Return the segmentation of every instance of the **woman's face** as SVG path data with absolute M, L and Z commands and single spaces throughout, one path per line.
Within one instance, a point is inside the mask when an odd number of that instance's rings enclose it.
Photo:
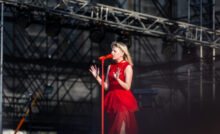
M 123 58 L 124 53 L 121 51 L 121 49 L 115 46 L 112 47 L 112 52 L 110 53 L 114 56 L 112 58 L 113 60 L 117 60 Z

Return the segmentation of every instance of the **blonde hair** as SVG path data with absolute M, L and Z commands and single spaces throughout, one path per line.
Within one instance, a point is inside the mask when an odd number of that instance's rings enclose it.
M 124 51 L 123 59 L 128 62 L 133 66 L 133 62 L 127 47 L 124 43 L 120 42 L 112 42 L 111 46 L 113 49 L 114 46 L 119 48 L 123 53 Z

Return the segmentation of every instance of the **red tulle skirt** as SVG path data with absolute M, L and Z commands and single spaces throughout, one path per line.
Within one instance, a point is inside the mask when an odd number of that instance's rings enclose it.
M 138 132 L 138 130 L 135 118 L 134 112 L 138 110 L 138 108 L 136 100 L 130 91 L 127 91 L 123 89 L 113 89 L 115 90 L 111 90 L 106 94 L 104 102 L 105 108 L 105 110 L 108 114 L 108 127 L 109 131 L 108 134 L 120 134 L 121 129 L 123 121 L 124 121 L 126 134 L 137 134 Z

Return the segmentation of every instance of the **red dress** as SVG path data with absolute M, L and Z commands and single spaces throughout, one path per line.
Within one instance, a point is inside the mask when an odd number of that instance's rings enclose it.
M 120 134 L 121 127 L 124 120 L 126 132 L 126 134 L 137 134 L 138 132 L 137 126 L 135 118 L 134 112 L 138 110 L 138 108 L 136 100 L 132 94 L 130 90 L 126 90 L 122 88 L 114 77 L 112 72 L 116 73 L 118 67 L 120 70 L 120 74 L 119 76 L 120 80 L 125 81 L 125 76 L 124 72 L 127 66 L 131 64 L 127 63 L 129 62 L 123 61 L 122 62 L 114 64 L 111 65 L 110 68 L 108 77 L 109 81 L 109 90 L 105 97 L 104 104 L 105 111 L 108 113 L 109 130 L 108 134 Z

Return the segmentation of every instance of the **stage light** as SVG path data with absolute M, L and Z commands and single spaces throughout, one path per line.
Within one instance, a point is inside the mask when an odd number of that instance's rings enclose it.
M 130 33 L 128 32 L 122 32 L 122 34 L 118 35 L 118 37 L 116 39 L 117 42 L 122 42 L 126 44 L 128 48 L 128 50 L 131 46 Z
M 53 86 L 51 85 L 46 85 L 44 90 L 43 94 L 47 95 L 52 93 L 53 91 Z
M 176 24 L 176 22 L 172 20 L 168 20 L 163 22 L 165 23 L 164 31 L 167 31 L 168 33 L 163 39 L 162 49 L 161 53 L 164 55 L 167 60 L 169 60 L 173 57 L 174 57 L 177 52 L 177 48 L 176 41 L 177 41 L 175 36 L 178 31 L 179 26 L 177 22 Z
M 161 53 L 164 55 L 167 60 L 169 60 L 173 57 L 174 57 L 177 51 L 177 45 L 176 45 L 174 36 L 170 35 L 166 36 L 163 40 Z
M 195 59 L 199 56 L 196 55 L 196 46 L 192 45 L 193 44 L 190 44 L 182 46 L 182 57 L 183 59 L 187 59 L 192 60 L 190 59 Z
M 172 20 L 166 20 L 168 21 L 164 21 L 164 22 L 166 26 L 167 27 L 168 27 L 170 34 L 175 34 L 175 33 L 178 29 L 179 28 L 179 24 L 176 22 Z
M 57 36 L 59 33 L 61 29 L 61 20 L 59 16 L 57 16 L 47 15 L 46 20 L 46 26 L 45 31 L 48 36 L 53 37 Z
M 31 23 L 31 14 L 29 12 L 19 11 L 18 12 L 18 13 L 16 17 L 16 23 L 23 29 L 27 28 Z
M 90 38 L 92 42 L 99 43 L 105 38 L 105 33 L 103 28 L 101 28 L 103 27 L 99 28 L 95 27 L 97 28 L 92 28 L 90 32 Z

